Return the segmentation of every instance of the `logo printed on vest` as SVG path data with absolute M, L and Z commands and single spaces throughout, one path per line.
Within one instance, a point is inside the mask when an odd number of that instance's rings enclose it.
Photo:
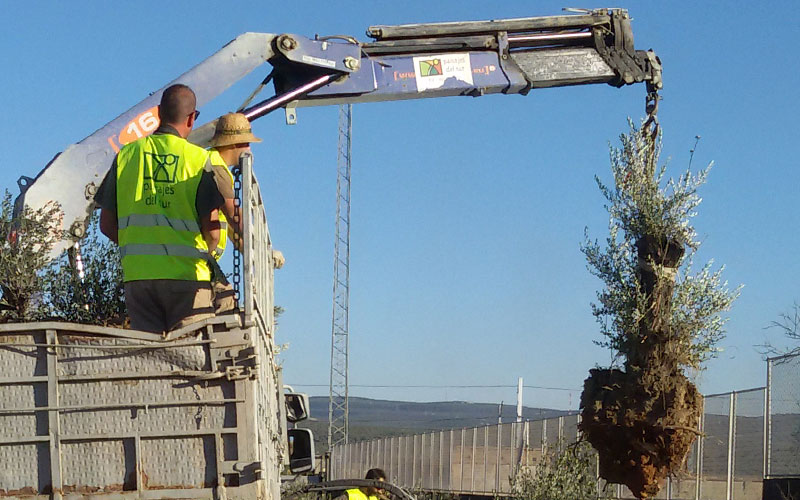
M 152 177 L 148 176 L 146 170 L 143 174 L 143 178 L 146 180 L 151 180 L 157 183 L 175 183 L 175 174 L 179 158 L 179 156 L 171 154 L 158 154 L 147 152 L 143 153 L 149 157 L 155 166 L 155 167 L 152 171 Z

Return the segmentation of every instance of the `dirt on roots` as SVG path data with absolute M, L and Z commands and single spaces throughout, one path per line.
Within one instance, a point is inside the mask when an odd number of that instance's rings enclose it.
M 593 369 L 585 381 L 581 401 L 582 416 L 580 429 L 599 454 L 600 474 L 607 482 L 625 484 L 637 498 L 650 498 L 658 492 L 667 476 L 682 471 L 691 446 L 698 433 L 699 423 L 702 413 L 702 397 L 694 384 L 678 369 L 671 369 L 663 366 L 659 368 L 643 370 L 629 367 L 627 372 L 615 369 Z

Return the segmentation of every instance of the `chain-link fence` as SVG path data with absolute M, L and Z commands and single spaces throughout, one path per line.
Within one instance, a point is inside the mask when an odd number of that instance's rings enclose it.
M 765 477 L 770 478 L 800 478 L 800 355 L 792 355 L 768 359 L 767 380 L 767 435 Z
M 561 442 L 570 443 L 577 440 L 579 416 L 574 414 L 544 420 L 508 423 L 365 441 L 334 447 L 331 452 L 330 479 L 359 478 L 370 468 L 380 467 L 387 471 L 391 481 L 406 488 L 474 495 L 510 495 L 513 477 L 523 467 L 530 469 L 540 463 L 550 448 Z M 765 388 L 706 396 L 701 432 L 681 473 L 669 479 L 656 498 L 671 500 L 760 500 L 762 496 L 762 480 L 765 463 Z M 800 457 L 800 418 L 790 425 L 781 416 L 781 436 L 793 436 L 794 441 L 784 437 L 780 446 L 773 445 L 773 450 L 787 456 Z M 623 486 L 598 482 L 598 498 L 633 499 L 632 493 Z M 795 417 L 800 417 L 795 397 L 793 409 Z M 795 461 L 782 467 L 797 466 Z

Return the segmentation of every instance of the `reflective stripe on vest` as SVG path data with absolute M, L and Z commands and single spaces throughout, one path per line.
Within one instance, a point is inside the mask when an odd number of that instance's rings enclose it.
M 220 233 L 219 242 L 214 254 L 215 259 L 219 260 L 224 252 L 228 241 L 228 226 L 227 219 L 223 212 L 220 209 L 219 213 Z M 233 186 L 234 182 L 233 175 L 219 153 L 216 149 L 209 149 L 210 156 L 209 157 L 212 164 L 216 166 L 222 166 L 230 178 L 231 185 Z
M 122 230 L 130 226 L 153 227 L 170 227 L 179 231 L 189 231 L 200 232 L 200 227 L 197 221 L 177 219 L 169 218 L 162 214 L 133 214 L 118 220 L 118 229 Z
M 170 134 L 156 134 L 135 141 L 122 148 L 117 157 L 117 204 L 118 232 L 124 281 L 167 279 L 194 281 L 210 281 L 211 274 L 208 262 L 208 248 L 201 232 L 196 206 L 197 189 L 209 155 L 206 151 L 178 136 Z
M 181 245 L 155 244 L 137 244 L 129 243 L 120 249 L 120 253 L 121 257 L 137 255 L 150 256 L 174 256 L 181 257 L 200 258 L 205 260 L 209 252 Z

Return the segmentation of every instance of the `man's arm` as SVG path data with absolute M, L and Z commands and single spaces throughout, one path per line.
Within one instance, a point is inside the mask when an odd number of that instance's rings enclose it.
M 210 207 L 217 208 L 221 210 L 227 220 L 229 238 L 237 250 L 242 251 L 242 238 L 241 211 L 239 211 L 238 223 L 236 219 L 235 195 L 230 174 L 226 165 L 213 163 L 210 156 L 204 169 L 203 176 L 198 192 L 198 211 L 203 211 Z
M 214 250 L 219 246 L 220 234 L 219 211 L 215 209 L 205 214 L 200 214 L 200 220 L 201 232 L 210 252 Z
M 230 199 L 226 198 L 224 204 L 220 207 L 228 222 L 229 229 L 227 233 L 230 241 L 232 242 L 236 250 L 242 251 L 242 246 L 243 242 L 242 235 L 242 227 L 241 220 L 242 218 L 241 207 L 238 211 L 238 218 L 236 215 L 235 199 L 231 198 Z
M 116 213 L 105 208 L 101 208 L 100 223 L 100 231 L 113 242 L 118 244 L 118 225 Z
M 100 224 L 100 231 L 113 242 L 118 244 L 118 229 L 117 210 L 116 187 L 116 172 L 117 166 L 115 157 L 110 169 L 104 178 L 95 195 L 95 202 L 101 207 Z

